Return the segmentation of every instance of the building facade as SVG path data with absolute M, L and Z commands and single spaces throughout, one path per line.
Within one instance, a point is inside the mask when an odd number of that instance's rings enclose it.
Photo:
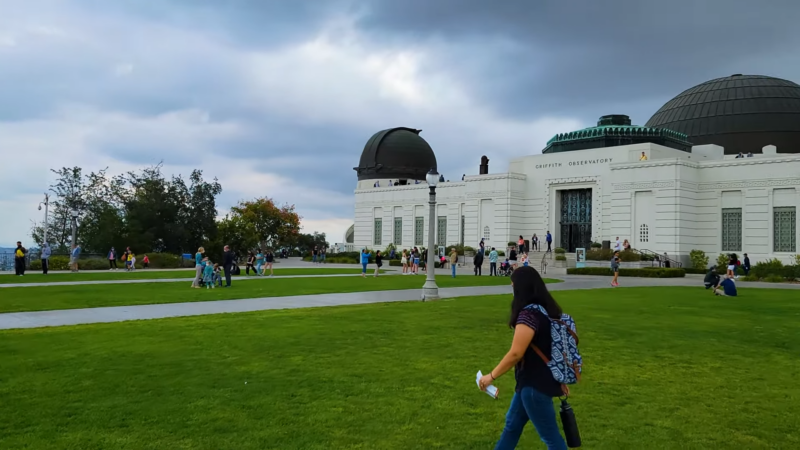
M 662 254 L 688 264 L 690 250 L 703 250 L 713 262 L 719 253 L 748 253 L 752 262 L 775 257 L 786 263 L 794 262 L 800 233 L 796 222 L 800 203 L 800 86 L 790 81 L 755 75 L 735 75 L 706 82 L 685 91 L 665 104 L 644 127 L 634 126 L 626 115 L 602 116 L 595 127 L 554 136 L 540 154 L 512 159 L 505 173 L 487 173 L 485 156 L 479 174 L 458 181 L 438 183 L 435 224 L 428 223 L 428 186 L 408 180 L 367 179 L 361 175 L 355 194 L 355 221 L 352 232 L 352 247 L 385 248 L 390 242 L 401 248 L 426 246 L 428 226 L 435 226 L 437 245 L 463 244 L 475 247 L 482 238 L 490 246 L 505 248 L 508 243 L 538 235 L 542 241 L 549 230 L 556 246 L 570 251 L 605 241 L 628 240 L 635 249 Z M 725 150 L 719 143 L 734 146 Z
M 787 263 L 794 260 L 800 235 L 797 225 L 797 212 L 800 207 L 800 155 L 776 153 L 774 147 L 751 157 L 724 156 L 722 148 L 714 145 L 696 146 L 686 152 L 650 143 L 521 157 L 510 162 L 508 173 L 468 176 L 462 181 L 440 183 L 437 188 L 436 227 L 437 245 L 463 244 L 475 247 L 482 238 L 491 246 L 502 248 L 522 235 L 526 240 L 537 234 L 542 240 L 548 230 L 553 235 L 554 245 L 570 250 L 606 240 L 628 239 L 634 248 L 659 253 L 687 262 L 690 250 L 699 249 L 712 257 L 719 253 L 748 253 L 753 261 L 776 257 Z M 426 246 L 428 226 L 428 187 L 424 184 L 374 187 L 374 182 L 361 181 L 356 191 L 354 245 L 358 248 L 385 248 L 390 242 L 401 248 Z

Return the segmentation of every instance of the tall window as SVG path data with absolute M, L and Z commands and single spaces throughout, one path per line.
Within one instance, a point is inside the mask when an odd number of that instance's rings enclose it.
M 461 217 L 460 240 L 462 247 L 465 243 L 465 217 L 463 214 Z
M 394 244 L 399 247 L 402 246 L 402 226 L 403 218 L 394 218 Z
M 773 207 L 774 245 L 774 252 L 796 252 L 796 207 Z
M 375 218 L 374 221 L 374 245 L 382 245 L 382 219 L 380 218 Z
M 440 246 L 447 246 L 446 238 L 447 239 L 447 216 L 439 216 L 437 219 L 437 239 L 436 243 Z
M 649 242 L 649 228 L 647 224 L 642 224 L 641 226 L 640 224 L 639 237 L 639 242 L 645 243 Z
M 423 245 L 424 239 L 424 217 L 415 217 L 414 238 L 414 245 L 419 246 Z
M 742 250 L 742 208 L 722 208 L 722 251 L 734 252 Z
M 490 239 L 490 228 L 489 226 L 485 226 L 483 232 L 483 236 L 484 240 L 488 243 Z

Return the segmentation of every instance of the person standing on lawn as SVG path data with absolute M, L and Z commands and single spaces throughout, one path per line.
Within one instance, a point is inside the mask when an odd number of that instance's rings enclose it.
M 380 251 L 376 251 L 375 261 L 376 267 L 374 273 L 374 277 L 378 277 L 380 270 L 382 266 L 382 261 L 383 257 Z
M 197 252 L 195 255 L 196 269 L 196 273 L 195 278 L 191 286 L 193 288 L 200 288 L 200 284 L 202 280 L 204 264 L 203 265 L 204 253 L 205 251 L 203 247 L 199 247 Z
M 78 262 L 81 251 L 81 247 L 76 244 L 72 244 L 71 259 L 71 271 L 77 273 L 79 269 L 78 266 Z
M 493 246 L 489 255 L 490 267 L 490 276 L 497 276 L 497 269 L 498 253 L 494 247 Z
M 264 257 L 265 261 L 264 274 L 265 276 L 268 269 L 270 272 L 270 277 L 274 277 L 273 265 L 274 261 L 274 255 L 271 249 L 267 249 L 266 253 Z
M 15 272 L 16 276 L 24 276 L 25 268 L 25 256 L 27 253 L 27 249 L 22 246 L 21 241 L 17 241 L 17 246 L 14 253 Z
M 142 265 L 143 269 L 147 269 L 149 266 L 150 261 L 147 255 L 145 255 L 143 256 Z
M 484 261 L 484 249 L 479 249 L 476 253 L 474 257 L 474 272 L 475 276 L 482 276 L 482 265 Z
M 620 261 L 619 257 L 620 253 L 619 251 L 615 251 L 613 256 L 611 260 L 611 269 L 614 275 L 611 283 L 612 287 L 618 287 L 619 285 L 618 281 Z
M 231 273 L 235 264 L 234 259 L 234 254 L 228 245 L 225 245 L 224 248 L 223 265 L 223 269 L 226 283 L 224 287 L 231 287 Z
M 362 278 L 366 278 L 367 266 L 369 262 L 369 258 L 370 254 L 366 248 L 363 248 L 360 257 L 360 262 L 362 266 Z
M 510 349 L 494 369 L 479 380 L 479 389 L 484 390 L 513 367 L 515 371 L 516 388 L 507 413 L 504 429 L 494 450 L 515 449 L 528 421 L 532 422 L 541 439 L 548 449 L 566 450 L 567 446 L 560 432 L 552 398 L 569 395 L 568 387 L 557 382 L 543 358 L 552 358 L 551 320 L 561 320 L 562 309 L 548 291 L 543 279 L 533 267 L 520 267 L 511 274 L 513 297 L 508 325 L 514 332 Z M 546 315 L 538 309 L 528 305 L 539 305 L 546 311 Z
M 107 257 L 109 264 L 109 270 L 117 270 L 116 256 L 116 252 L 114 247 L 111 247 L 111 248 L 107 256 Z
M 259 248 L 255 256 L 256 266 L 256 275 L 260 276 L 264 275 L 262 273 L 262 265 L 263 267 L 265 257 L 264 256 L 264 255 Z
M 255 270 L 254 265 L 255 260 L 255 256 L 251 250 L 248 254 L 246 264 L 246 274 L 249 275 L 251 269 Z
M 49 265 L 49 258 L 52 253 L 51 249 L 48 243 L 44 242 L 42 247 L 41 254 L 42 270 L 44 275 L 48 275 Z
M 450 256 L 450 260 L 452 276 L 454 279 L 456 276 L 456 269 L 458 262 L 458 254 L 455 248 L 451 248 Z

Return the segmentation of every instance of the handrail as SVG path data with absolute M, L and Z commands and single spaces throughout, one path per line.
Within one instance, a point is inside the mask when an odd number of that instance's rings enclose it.
M 668 257 L 665 258 L 663 254 L 660 254 L 650 250 L 646 249 L 635 249 L 631 248 L 632 251 L 639 254 L 648 256 L 653 257 L 653 261 L 666 261 L 670 262 L 671 267 L 679 268 L 683 266 L 681 262 Z

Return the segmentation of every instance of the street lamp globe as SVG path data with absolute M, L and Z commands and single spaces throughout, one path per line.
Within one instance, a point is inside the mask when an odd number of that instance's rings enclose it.
M 72 218 L 77 219 L 79 215 L 79 211 L 76 209 L 74 209 L 70 211 L 70 213 Z
M 439 174 L 435 168 L 431 168 L 429 172 L 428 172 L 426 176 L 426 180 L 429 186 L 434 188 L 437 186 L 439 179 Z

